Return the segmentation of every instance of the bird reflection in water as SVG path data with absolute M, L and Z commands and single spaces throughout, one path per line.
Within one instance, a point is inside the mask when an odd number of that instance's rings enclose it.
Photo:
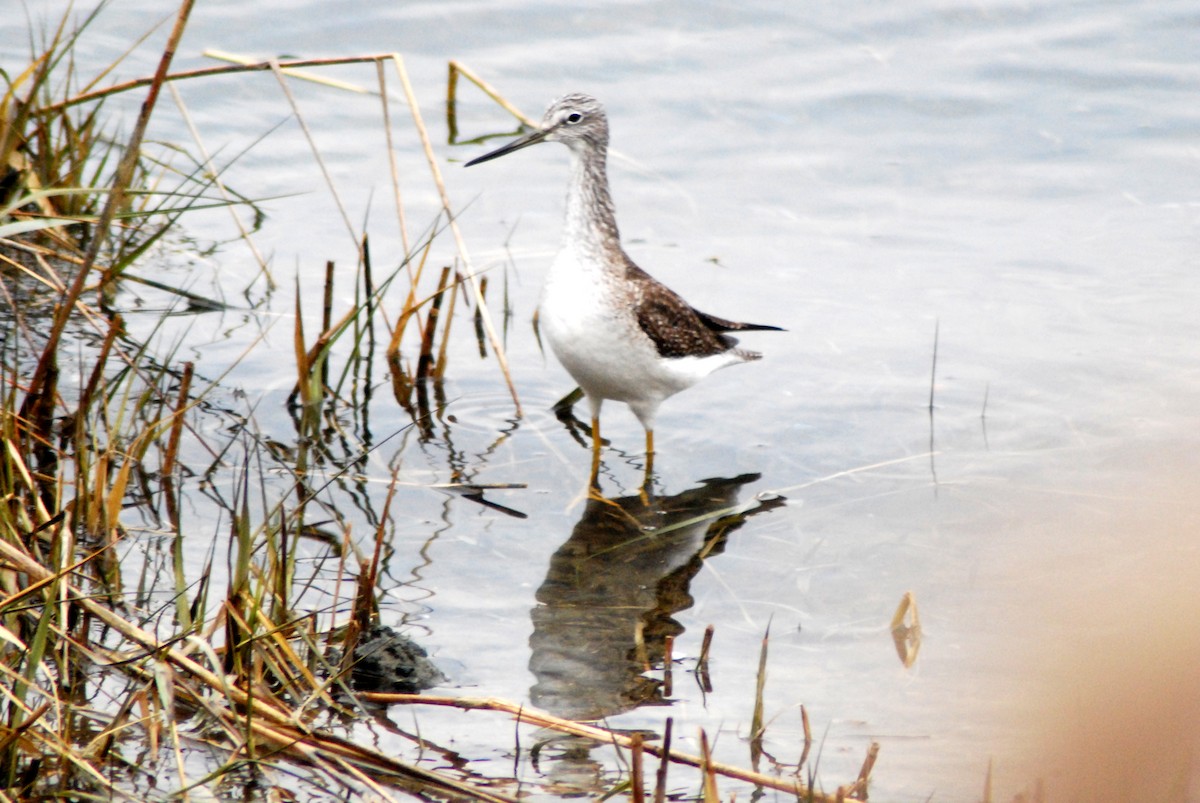
M 678 637 L 685 628 L 672 616 L 691 607 L 690 584 L 705 559 L 723 551 L 726 537 L 750 516 L 785 503 L 782 497 L 759 498 L 739 505 L 738 496 L 744 486 L 759 479 L 760 474 L 747 474 L 732 478 L 703 480 L 699 486 L 676 495 L 648 498 L 643 494 L 608 499 L 591 497 L 569 539 L 552 555 L 547 575 L 536 596 L 539 604 L 533 609 L 530 668 L 537 679 L 530 692 L 534 706 L 565 718 L 588 721 L 612 716 L 639 706 L 667 704 L 660 680 L 645 675 L 636 637 L 640 630 L 650 665 L 662 666 L 667 636 Z

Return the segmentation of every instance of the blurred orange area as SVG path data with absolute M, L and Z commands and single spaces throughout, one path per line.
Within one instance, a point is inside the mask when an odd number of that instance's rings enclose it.
M 1170 482 L 1150 483 L 1140 491 L 1116 501 L 1109 523 L 1078 533 L 1080 546 L 1094 545 L 1104 556 L 1099 565 L 1055 567 L 1053 582 L 1030 598 L 1030 616 L 1051 621 L 1051 636 L 1027 642 L 1030 679 L 1026 729 L 1035 736 L 1032 769 L 1036 774 L 1018 799 L 1056 801 L 1195 801 L 1200 795 L 1200 496 L 1196 482 L 1182 482 L 1174 471 Z

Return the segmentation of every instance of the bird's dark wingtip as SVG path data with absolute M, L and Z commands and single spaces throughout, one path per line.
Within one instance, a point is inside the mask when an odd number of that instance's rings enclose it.
M 696 314 L 709 329 L 719 332 L 738 331 L 787 331 L 781 327 L 770 325 L 747 323 L 733 321 L 695 310 Z

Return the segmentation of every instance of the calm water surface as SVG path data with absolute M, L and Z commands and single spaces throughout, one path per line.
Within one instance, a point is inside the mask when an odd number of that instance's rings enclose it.
M 759 641 L 771 624 L 767 748 L 781 763 L 797 760 L 802 703 L 823 741 L 819 775 L 829 787 L 852 780 L 872 739 L 882 743 L 872 800 L 977 800 L 991 759 L 996 795 L 1009 798 L 1042 774 L 1039 711 L 1059 676 L 1047 669 L 1056 651 L 1082 633 L 1100 636 L 1121 617 L 1101 612 L 1083 625 L 1063 613 L 1074 588 L 1112 601 L 1161 582 L 1164 563 L 1190 582 L 1200 575 L 1193 538 L 1196 508 L 1181 491 L 1197 478 L 1200 305 L 1200 12 L 1192 2 L 860 3 L 751 4 L 333 3 L 198 3 L 177 67 L 202 66 L 205 46 L 251 55 L 328 56 L 397 51 L 405 54 L 473 260 L 512 304 L 506 342 L 524 413 L 518 417 L 493 360 L 480 360 L 465 317 L 451 346 L 447 412 L 425 442 L 408 432 L 373 455 L 378 509 L 392 464 L 414 485 L 467 478 L 529 485 L 488 497 L 528 516 L 523 519 L 418 486 L 398 499 L 383 618 L 412 628 L 465 693 L 500 696 L 578 715 L 604 705 L 614 727 L 659 729 L 673 715 L 685 749 L 705 727 L 723 759 L 744 765 Z M 578 556 L 622 541 L 619 526 L 579 500 L 589 459 L 547 408 L 572 385 L 558 365 L 540 354 L 530 326 L 542 274 L 558 242 L 566 150 L 550 144 L 466 171 L 457 164 L 484 149 L 444 145 L 445 63 L 462 59 L 533 117 L 557 94 L 587 90 L 607 103 L 613 135 L 610 171 L 623 235 L 633 258 L 704 311 L 788 328 L 744 338 L 765 360 L 721 373 L 664 405 L 657 430 L 660 507 L 646 514 L 662 527 L 681 498 L 712 512 L 745 503 L 747 515 L 701 563 L 695 552 L 714 531 L 690 523 L 599 568 Z M 356 249 L 271 76 L 177 85 L 208 147 L 227 163 L 226 182 L 263 201 L 270 220 L 256 238 L 285 289 L 298 273 L 315 316 L 325 259 L 352 271 Z M 392 267 L 400 256 L 378 100 L 300 83 L 292 86 L 355 226 L 368 221 L 376 261 Z M 169 332 L 209 377 L 220 374 L 266 326 L 268 344 L 235 367 L 226 384 L 248 393 L 263 432 L 285 441 L 295 434 L 281 404 L 291 387 L 291 290 L 278 291 L 264 310 L 185 317 Z M 681 670 L 691 668 L 706 624 L 715 624 L 710 695 L 679 670 L 669 707 L 622 662 L 635 620 L 596 608 L 605 597 L 644 612 L 646 632 L 674 633 Z M 420 715 L 424 737 L 510 766 L 511 725 L 499 717 Z M 641 430 L 627 409 L 607 408 L 605 493 L 627 505 L 639 482 Z M 401 103 L 393 103 L 406 213 L 415 232 L 432 222 L 438 203 Z M 182 283 L 237 300 L 255 264 L 236 242 L 176 270 Z M 99 63 L 122 50 L 160 4 L 125 1 L 102 16 L 88 45 Z M 905 591 L 919 602 L 925 638 L 913 668 L 900 665 L 888 626 Z M 458 110 L 464 137 L 512 129 L 510 119 L 467 85 Z M 603 750 L 582 757 L 563 747 L 556 762 L 522 771 L 567 782 L 613 768 Z M 382 386 L 368 409 L 377 440 L 408 423 Z M 228 213 L 194 217 L 191 234 L 228 239 Z M 155 136 L 190 142 L 176 109 L 163 105 Z M 362 67 L 324 73 L 374 87 L 374 69 Z M 19 47 L 11 22 L 1 24 L 5 63 Z M 438 265 L 455 258 L 447 237 L 434 248 Z M 125 77 L 152 71 L 150 57 L 125 66 Z M 929 410 L 935 331 L 938 356 L 932 417 Z M 768 490 L 788 500 L 754 504 Z

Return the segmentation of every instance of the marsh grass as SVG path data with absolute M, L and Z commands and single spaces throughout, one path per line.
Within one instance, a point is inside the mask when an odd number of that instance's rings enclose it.
M 344 218 L 358 248 L 350 301 L 339 309 L 335 265 L 327 262 L 316 318 L 297 278 L 290 352 L 296 380 L 287 404 L 295 434 L 286 444 L 267 436 L 222 382 L 152 336 L 133 337 L 117 307 L 122 286 L 138 281 L 173 298 L 159 325 L 178 310 L 221 311 L 225 302 L 137 274 L 139 266 L 185 214 L 203 207 L 242 205 L 241 195 L 227 188 L 194 126 L 195 155 L 172 145 L 173 159 L 151 156 L 142 141 L 160 91 L 170 81 L 269 69 L 286 92 L 295 68 L 267 61 L 172 76 L 170 62 L 192 6 L 184 1 L 154 77 L 111 87 L 99 86 L 116 64 L 85 80 L 77 74 L 72 52 L 96 12 L 72 28 L 64 16 L 18 75 L 9 75 L 0 107 L 0 288 L 8 305 L 0 370 L 0 798 L 126 799 L 204 794 L 390 799 L 401 795 L 495 801 L 515 800 L 520 782 L 402 760 L 340 734 L 376 706 L 404 704 L 417 711 L 450 707 L 515 718 L 524 727 L 549 728 L 632 751 L 630 789 L 642 800 L 645 755 L 658 757 L 654 800 L 666 799 L 669 764 L 694 767 L 700 798 L 717 801 L 719 776 L 817 801 L 865 793 L 865 780 L 830 797 L 788 776 L 762 774 L 714 762 L 703 733 L 701 756 L 684 755 L 671 747 L 671 720 L 661 743 L 556 718 L 497 700 L 358 693 L 349 684 L 354 642 L 378 616 L 378 582 L 391 535 L 400 474 L 393 465 L 381 504 L 366 492 L 369 456 L 393 437 L 431 437 L 431 422 L 445 401 L 447 349 L 457 305 L 470 305 L 481 352 L 491 351 L 519 413 L 519 403 L 487 305 L 487 287 L 472 268 L 402 61 L 395 53 L 341 61 L 375 62 L 388 142 L 392 126 L 384 66 L 394 65 L 442 205 L 442 215 L 420 235 L 408 232 L 394 166 L 393 183 L 405 254 L 390 271 L 373 267 L 370 240 Z M 412 426 L 381 439 L 371 438 L 363 415 L 381 363 L 396 401 L 410 414 Z M 104 100 L 119 92 L 148 93 L 129 141 L 115 145 L 105 132 Z M 452 238 L 458 266 L 432 269 L 436 241 Z M 241 222 L 236 237 L 251 249 L 272 293 L 276 282 Z M 754 737 L 761 749 L 765 640 Z M 448 487 L 479 500 L 485 487 L 456 479 Z M 452 754 L 417 734 L 419 753 Z M 384 312 L 383 297 L 403 299 L 394 321 Z M 451 65 L 494 97 L 500 96 L 461 65 Z M 199 499 L 216 514 L 198 519 L 189 514 Z M 710 687 L 705 656 L 697 674 Z

